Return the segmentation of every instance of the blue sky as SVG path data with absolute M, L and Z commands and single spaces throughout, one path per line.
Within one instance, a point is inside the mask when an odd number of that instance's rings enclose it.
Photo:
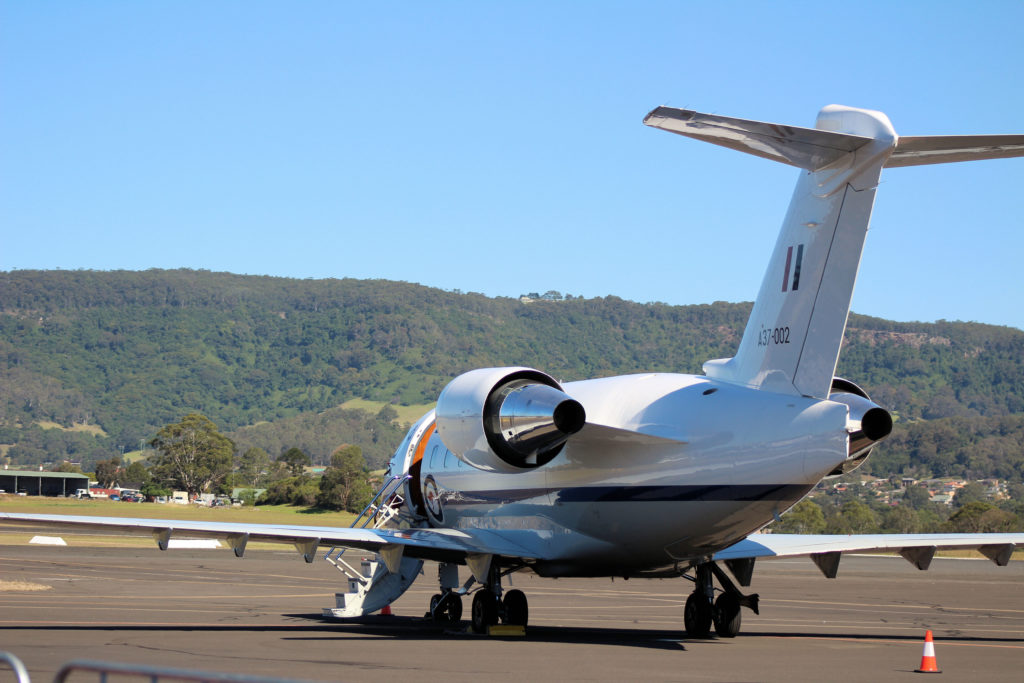
M 755 296 L 798 170 L 641 126 L 645 112 L 660 104 L 810 127 L 820 106 L 837 103 L 885 111 L 900 134 L 1024 133 L 1024 2 L 863 2 L 858 3 L 398 2 L 2 2 L 0 6 L 0 270 L 189 268 L 307 278 L 387 278 L 501 296 L 548 291 L 678 304 L 750 300 Z M 852 310 L 898 320 L 957 319 L 1024 327 L 1024 159 L 888 170 L 884 172 Z

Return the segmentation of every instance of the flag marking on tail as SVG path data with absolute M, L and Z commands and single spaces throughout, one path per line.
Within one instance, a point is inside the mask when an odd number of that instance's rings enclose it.
M 793 250 L 792 246 L 788 247 L 786 257 L 782 287 L 782 292 L 786 292 L 790 287 L 790 277 L 791 265 L 793 265 L 792 291 L 797 291 L 799 287 L 801 269 L 804 244 L 798 244 L 795 265 L 792 264 Z

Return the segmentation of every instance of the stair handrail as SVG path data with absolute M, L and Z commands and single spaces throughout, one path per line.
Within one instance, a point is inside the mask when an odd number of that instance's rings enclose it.
M 377 493 L 358 516 L 352 524 L 352 528 L 364 528 L 369 525 L 373 518 L 382 507 L 390 505 L 395 494 L 397 494 L 399 486 L 411 478 L 411 474 L 404 474 L 394 475 L 390 479 L 386 480 Z M 374 505 L 384 496 L 384 500 L 381 505 Z
M 351 524 L 349 528 L 365 528 L 381 512 L 382 517 L 374 524 L 374 528 L 378 528 L 398 513 L 393 504 L 400 494 L 400 486 L 406 481 L 411 479 L 411 475 L 407 473 L 393 476 L 386 480 L 368 504 Z M 366 582 L 362 575 L 347 563 L 343 561 L 341 556 L 345 553 L 346 548 L 336 546 L 329 549 L 324 556 L 325 560 L 337 568 L 349 578 L 359 580 L 361 584 Z M 381 504 L 375 505 L 381 497 L 385 498 Z M 338 550 L 336 558 L 331 556 Z M 382 512 L 386 510 L 391 512 Z

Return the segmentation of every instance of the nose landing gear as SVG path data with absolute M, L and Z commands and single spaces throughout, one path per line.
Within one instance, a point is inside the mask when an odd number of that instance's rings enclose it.
M 456 624 L 461 620 L 463 611 L 462 596 L 448 589 L 446 592 L 432 596 L 430 602 L 430 616 L 435 622 L 449 624 Z

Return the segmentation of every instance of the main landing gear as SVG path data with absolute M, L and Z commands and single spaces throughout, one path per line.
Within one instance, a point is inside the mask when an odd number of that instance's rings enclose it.
M 504 624 L 526 626 L 529 614 L 527 598 L 522 591 L 515 589 L 503 592 L 501 585 L 502 574 L 498 566 L 492 564 L 487 571 L 488 580 L 473 595 L 471 611 L 471 623 L 473 631 L 477 633 L 487 633 L 489 628 L 500 622 Z M 431 597 L 429 615 L 436 622 L 455 625 L 462 619 L 462 596 L 468 593 L 470 587 L 476 580 L 472 577 L 462 586 L 458 587 L 458 567 L 453 564 L 442 564 L 439 568 L 439 578 L 442 592 Z
M 746 607 L 758 614 L 758 594 L 745 595 L 741 593 L 726 573 L 712 561 L 695 564 L 694 590 L 687 598 L 684 609 L 684 625 L 688 635 L 694 638 L 709 638 L 712 626 L 720 637 L 733 638 L 739 633 L 742 619 L 741 607 Z M 748 586 L 753 567 L 752 559 L 748 565 L 730 568 L 742 573 L 741 583 Z M 722 587 L 722 593 L 715 599 L 714 578 L 717 578 Z
M 525 595 L 522 591 L 515 589 L 506 592 L 502 598 L 490 588 L 483 588 L 475 592 L 472 607 L 472 628 L 475 633 L 486 633 L 489 627 L 498 624 L 499 620 L 504 624 L 526 626 L 528 621 L 528 603 Z

